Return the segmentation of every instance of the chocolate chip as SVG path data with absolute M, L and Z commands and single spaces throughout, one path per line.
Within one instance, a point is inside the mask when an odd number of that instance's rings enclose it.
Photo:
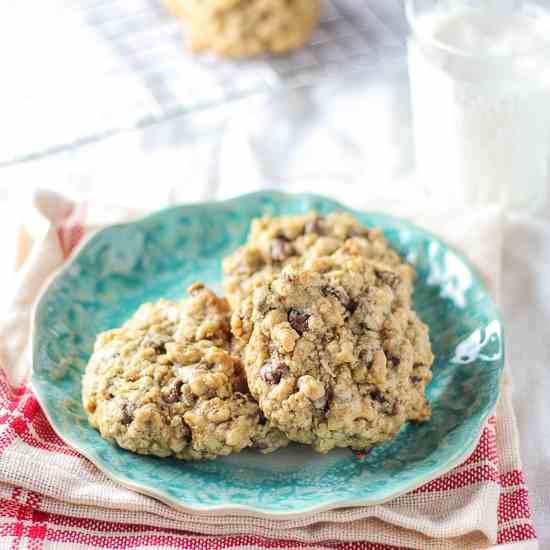
M 334 394 L 333 390 L 329 385 L 326 389 L 325 393 L 325 397 L 326 401 L 323 409 L 325 413 L 326 414 L 329 410 L 333 400 Z
M 395 356 L 390 356 L 389 359 L 393 367 L 398 367 L 400 364 L 400 358 Z
M 375 272 L 376 274 L 384 283 L 393 288 L 397 287 L 400 281 L 400 276 L 396 273 L 390 271 L 380 270 L 376 269 Z
M 283 363 L 274 364 L 272 363 L 267 363 L 261 367 L 260 372 L 261 377 L 267 382 L 271 384 L 278 384 L 283 376 L 285 374 L 289 371 L 288 367 Z
M 281 262 L 285 260 L 294 254 L 294 248 L 287 238 L 283 236 L 277 236 L 273 241 L 271 247 L 271 257 L 273 261 L 277 262 Z
M 325 232 L 324 224 L 325 218 L 321 216 L 317 216 L 314 220 L 310 221 L 305 224 L 304 231 L 306 233 L 314 233 L 318 235 L 323 235 Z
M 126 426 L 130 424 L 133 420 L 133 417 L 128 410 L 127 404 L 122 407 L 122 414 L 121 423 Z
M 161 343 L 154 346 L 154 352 L 158 355 L 162 355 L 166 354 L 166 348 L 165 343 Z
M 399 412 L 400 409 L 398 401 L 396 399 L 391 406 L 387 406 L 384 411 L 386 415 L 392 416 L 396 416 Z
M 288 321 L 292 327 L 298 334 L 302 335 L 308 328 L 308 324 L 309 314 L 294 308 L 291 308 L 288 313 Z
M 176 379 L 169 385 L 163 395 L 163 398 L 166 403 L 174 403 L 180 400 L 181 394 L 181 389 L 183 385 L 183 381 Z
M 349 310 L 350 305 L 351 301 L 346 291 L 340 288 L 336 288 L 328 286 L 322 288 L 321 292 L 325 297 L 332 296 L 336 298 L 340 302 L 342 306 Z
M 417 376 L 411 376 L 410 379 L 411 383 L 414 384 L 418 384 L 422 382 L 422 378 L 421 378 Z
M 349 314 L 353 315 L 359 306 L 359 302 L 351 298 L 346 308 L 351 313 Z
M 370 396 L 373 400 L 378 402 L 381 403 L 386 403 L 387 401 L 383 394 L 382 393 L 379 389 L 376 388 L 370 392 Z

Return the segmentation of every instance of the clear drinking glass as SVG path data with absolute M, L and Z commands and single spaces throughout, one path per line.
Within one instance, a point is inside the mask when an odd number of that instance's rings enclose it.
M 550 11 L 547 2 L 500 0 L 406 0 L 407 15 L 411 31 L 409 39 L 409 66 L 416 149 L 418 179 L 433 197 L 471 205 L 503 202 L 511 208 L 536 208 L 544 201 L 550 182 Z

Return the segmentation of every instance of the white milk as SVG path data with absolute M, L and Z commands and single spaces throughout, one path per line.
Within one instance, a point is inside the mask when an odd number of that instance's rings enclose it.
M 417 155 L 417 167 L 421 183 L 426 186 L 433 196 L 474 204 L 484 204 L 502 198 L 511 206 L 534 207 L 541 203 L 550 184 L 550 53 L 546 40 L 550 39 L 550 13 L 534 18 L 524 15 L 489 15 L 473 10 L 464 10 L 451 14 L 421 16 L 416 20 L 417 28 L 409 43 L 409 64 Z

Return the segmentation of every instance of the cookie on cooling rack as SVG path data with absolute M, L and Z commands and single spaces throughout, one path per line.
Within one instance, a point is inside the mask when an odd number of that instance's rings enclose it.
M 184 19 L 186 41 L 190 50 L 194 52 L 211 52 L 219 55 L 238 58 L 252 56 L 267 52 L 280 54 L 303 46 L 318 25 L 320 12 L 320 0 L 164 0 L 170 12 Z

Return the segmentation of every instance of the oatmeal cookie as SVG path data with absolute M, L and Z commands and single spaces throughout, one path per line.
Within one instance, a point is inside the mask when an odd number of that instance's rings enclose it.
M 83 403 L 91 425 L 98 429 L 104 438 L 130 451 L 163 457 L 170 456 L 188 460 L 210 458 L 239 451 L 246 447 L 256 446 L 266 453 L 286 444 L 287 440 L 278 430 L 273 430 L 248 392 L 240 360 L 229 352 L 228 303 L 198 283 L 190 288 L 190 297 L 178 305 L 162 299 L 155 304 L 145 304 L 119 329 L 99 334 L 83 380 Z
M 187 42 L 190 50 L 194 52 L 208 51 L 217 54 L 236 58 L 253 56 L 264 52 L 283 53 L 303 46 L 318 25 L 320 12 L 320 0 L 165 0 L 168 4 L 170 11 L 184 18 Z
M 317 451 L 326 452 L 335 447 L 350 447 L 359 451 L 394 437 L 407 420 L 423 421 L 431 416 L 431 408 L 424 395 L 426 384 L 430 381 L 433 358 L 427 328 L 399 296 L 409 291 L 400 271 L 360 256 L 346 256 L 341 258 L 323 257 L 312 261 L 308 270 L 289 266 L 257 287 L 253 292 L 252 334 L 245 351 L 245 369 L 250 390 L 268 419 L 292 440 L 313 445 Z
M 251 293 L 254 287 L 270 276 L 279 273 L 281 269 L 290 265 L 306 267 L 317 258 L 324 256 L 331 256 L 342 261 L 349 256 L 360 256 L 379 261 L 398 271 L 402 281 L 402 292 L 397 297 L 405 303 L 409 304 L 414 280 L 414 270 L 411 265 L 403 261 L 395 251 L 390 248 L 381 230 L 362 226 L 352 215 L 342 212 L 333 212 L 324 217 L 312 212 L 304 215 L 278 218 L 264 217 L 253 221 L 248 242 L 223 261 L 224 290 L 233 310 L 232 324 L 233 332 L 245 344 L 251 334 Z

